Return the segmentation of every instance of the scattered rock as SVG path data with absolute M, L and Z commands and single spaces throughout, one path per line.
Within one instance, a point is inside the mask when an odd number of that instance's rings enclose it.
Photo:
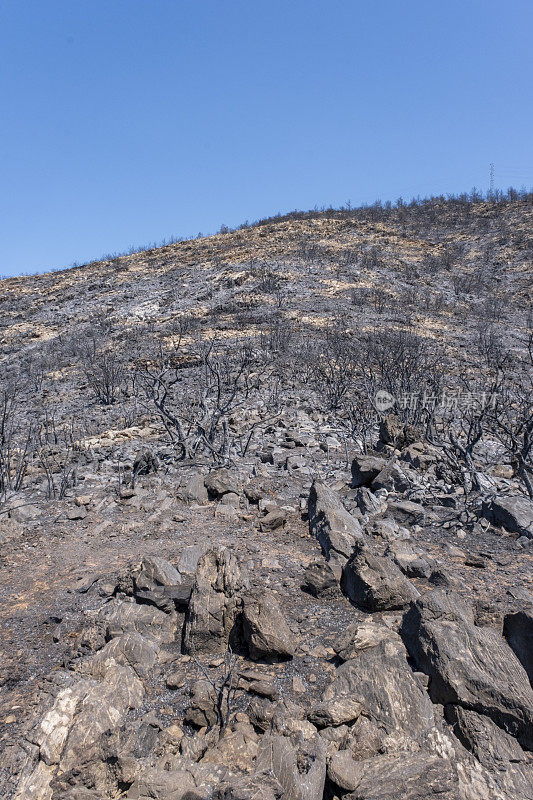
M 310 533 L 318 540 L 334 574 L 339 578 L 343 567 L 350 556 L 357 542 L 362 540 L 363 536 L 360 524 L 344 507 L 335 492 L 322 483 L 315 481 L 312 485 L 308 503 Z
M 369 487 L 372 482 L 387 465 L 387 460 L 379 456 L 369 455 L 358 455 L 352 460 L 351 471 L 352 479 L 351 484 L 353 488 L 364 487 Z
M 402 635 L 411 656 L 419 668 L 430 677 L 429 691 L 434 702 L 461 706 L 485 715 L 518 740 L 526 748 L 533 749 L 533 693 L 525 670 L 500 634 L 492 628 L 474 626 L 472 614 L 455 595 L 433 590 L 420 598 L 404 617 Z
M 338 582 L 331 568 L 327 562 L 321 561 L 315 561 L 306 568 L 303 588 L 315 597 L 326 596 L 331 594 L 332 589 L 337 588 Z
M 418 592 L 393 562 L 388 558 L 375 555 L 366 546 L 359 546 L 343 568 L 341 582 L 341 588 L 357 607 L 372 612 L 398 609 L 402 609 L 419 596 Z
M 283 660 L 293 657 L 295 650 L 294 636 L 288 627 L 276 599 L 273 594 L 267 592 L 260 596 L 247 595 L 244 600 L 243 621 L 243 637 L 249 649 L 250 657 L 254 660 Z
M 485 517 L 494 524 L 503 526 L 506 530 L 529 538 L 533 538 L 533 502 L 526 498 L 518 496 L 506 497 L 500 497 L 496 496 L 484 502 L 482 510 Z

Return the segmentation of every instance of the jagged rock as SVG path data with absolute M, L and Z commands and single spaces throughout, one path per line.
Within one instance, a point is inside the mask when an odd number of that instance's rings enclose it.
M 409 469 L 401 469 L 399 465 L 395 462 L 389 462 L 371 482 L 371 490 L 375 492 L 381 489 L 385 489 L 389 492 L 395 492 L 402 493 L 407 491 L 417 484 L 416 477 Z
M 253 694 L 256 694 L 262 697 L 267 697 L 277 701 L 279 693 L 273 680 L 268 676 L 261 672 L 250 670 L 240 671 L 237 687 Z
M 121 783 L 130 784 L 142 769 L 141 764 L 143 760 L 149 757 L 156 745 L 158 736 L 159 726 L 144 719 L 129 720 L 115 729 L 104 731 L 95 741 L 84 748 L 70 769 L 64 772 L 59 769 L 50 785 L 54 800 L 72 800 L 77 797 L 82 800 L 85 787 L 90 786 L 96 791 L 98 800 L 116 794 Z
M 507 641 L 527 673 L 530 681 L 533 686 L 533 607 L 521 611 L 507 615 L 504 620 L 503 633 Z
M 159 468 L 159 460 L 156 455 L 152 453 L 149 449 L 144 449 L 136 454 L 133 465 L 133 473 L 136 475 L 145 475 L 153 472 L 157 472 Z
M 501 525 L 507 530 L 529 538 L 533 538 L 533 502 L 524 497 L 518 496 L 510 497 L 494 497 L 484 502 L 482 508 L 483 515 L 491 522 L 497 525 Z
M 356 455 L 352 461 L 351 470 L 352 479 L 351 484 L 353 488 L 364 487 L 369 487 L 372 482 L 387 465 L 387 460 L 379 456 L 369 455 Z
M 158 649 L 156 644 L 135 632 L 129 632 L 114 638 L 93 656 L 83 659 L 80 665 L 83 675 L 88 669 L 94 677 L 99 677 L 106 668 L 107 663 L 112 659 L 119 664 L 131 667 L 139 677 L 145 678 L 157 662 Z
M 162 558 L 154 556 L 145 556 L 142 560 L 139 573 L 135 578 L 135 585 L 138 590 L 151 590 L 155 587 L 160 586 L 172 586 L 181 584 L 181 578 L 180 574 L 170 562 Z
M 403 449 L 400 458 L 408 463 L 414 470 L 425 470 L 430 466 L 437 461 L 439 454 L 437 448 L 431 446 L 424 442 L 414 442 Z
M 259 520 L 259 527 L 261 531 L 268 531 L 275 530 L 284 526 L 287 519 L 287 513 L 281 509 L 277 509 L 271 511 Z
M 145 694 L 141 683 L 131 668 L 118 665 L 111 661 L 102 680 L 81 679 L 62 689 L 57 693 L 52 706 L 45 714 L 38 724 L 32 735 L 32 741 L 39 745 L 41 760 L 48 765 L 60 765 L 63 772 L 75 765 L 83 752 L 98 739 L 104 731 L 113 729 L 120 725 L 128 709 L 139 707 Z
M 387 641 L 401 643 L 400 637 L 386 626 L 373 620 L 363 620 L 365 621 L 352 623 L 333 640 L 332 645 L 334 650 L 343 661 L 347 661 L 354 658 L 362 652 Z
M 208 492 L 204 482 L 205 478 L 202 474 L 196 474 L 191 477 L 184 486 L 179 489 L 178 496 L 186 502 L 190 503 L 194 503 L 198 505 L 204 505 L 208 503 L 209 499 Z
M 291 738 L 275 734 L 266 734 L 261 741 L 257 761 L 257 766 L 264 771 L 273 773 L 284 789 L 283 800 L 322 800 L 326 774 L 326 748 L 323 739 L 316 734 L 312 739 L 304 739 L 300 736 L 297 744 L 293 742 Z
M 219 720 L 217 709 L 217 699 L 214 688 L 206 679 L 196 681 L 193 687 L 191 697 L 191 702 L 185 716 L 186 722 L 200 728 L 213 725 Z
M 332 589 L 337 587 L 338 582 L 328 563 L 323 561 L 317 561 L 309 565 L 305 570 L 304 589 L 316 597 L 330 594 Z
M 269 769 L 266 769 L 262 772 L 257 772 L 252 775 L 238 776 L 233 776 L 227 780 L 222 782 L 215 790 L 213 796 L 213 800 L 281 800 L 286 797 L 285 790 Z
M 224 764 L 233 770 L 238 770 L 244 772 L 252 772 L 254 762 L 258 753 L 259 737 L 250 723 L 237 722 L 224 731 L 215 746 L 207 751 L 202 759 L 202 763 Z
M 209 550 L 199 560 L 186 618 L 184 634 L 184 647 L 186 653 L 193 654 L 225 652 L 232 639 L 240 602 L 239 593 L 246 584 L 244 580 L 236 558 L 229 550 L 223 549 Z
M 404 645 L 398 640 L 385 641 L 363 652 L 357 657 L 347 661 L 338 668 L 333 681 L 325 690 L 323 699 L 328 702 L 338 697 L 350 696 L 361 700 L 364 704 L 364 713 L 377 725 L 381 732 L 389 737 L 391 745 L 395 741 L 398 749 L 408 749 L 407 743 L 414 741 L 424 743 L 435 724 L 432 703 L 427 693 L 417 680 L 408 664 Z
M 363 708 L 363 704 L 360 700 L 348 695 L 338 695 L 327 701 L 323 701 L 314 705 L 308 717 L 311 722 L 318 727 L 336 726 L 355 721 L 359 716 Z
M 123 602 L 117 599 L 113 599 L 100 610 L 96 617 L 96 621 L 104 624 L 106 628 L 106 638 L 110 639 L 128 633 L 138 633 L 145 637 L 150 638 L 163 642 L 170 642 L 175 639 L 177 632 L 176 616 L 170 615 L 148 605 L 141 605 L 131 602 Z
M 503 769 L 508 762 L 518 762 L 526 760 L 526 755 L 515 738 L 507 733 L 499 727 L 488 717 L 458 706 L 451 705 L 446 707 L 446 718 L 452 726 L 455 734 L 466 748 L 473 753 L 482 764 L 490 769 L 496 768 Z
M 204 484 L 210 496 L 218 498 L 229 492 L 240 494 L 241 490 L 240 482 L 233 476 L 229 474 L 228 470 L 224 468 L 220 468 L 209 473 L 204 480 Z
M 126 796 L 128 800 L 210 800 L 213 796 L 213 789 L 222 781 L 226 780 L 228 771 L 225 767 L 217 765 L 201 764 L 195 764 L 184 758 L 177 760 L 172 769 L 168 770 L 158 767 L 149 767 L 143 770 L 133 783 Z
M 326 558 L 336 576 L 340 577 L 341 570 L 353 551 L 355 544 L 363 538 L 361 527 L 359 523 L 344 507 L 335 492 L 321 482 L 315 481 L 311 488 L 308 505 L 310 533 L 319 541 Z
M 401 526 L 391 517 L 372 519 L 371 523 L 365 526 L 365 533 L 374 537 L 378 537 L 388 542 L 406 541 L 411 538 L 409 532 L 406 528 Z
M 150 591 L 135 591 L 135 597 L 138 603 L 145 603 L 153 606 L 169 614 L 177 609 L 183 611 L 187 609 L 189 602 L 192 589 L 192 581 L 173 586 L 156 587 Z
M 409 500 L 401 500 L 399 501 L 393 501 L 388 503 L 388 509 L 399 522 L 403 524 L 410 524 L 414 522 L 418 523 L 422 523 L 428 520 L 434 519 L 434 515 L 429 512 L 424 506 L 419 503 Z
M 191 575 L 195 573 L 200 559 L 209 548 L 207 544 L 201 545 L 190 545 L 183 548 L 178 563 L 178 569 L 181 575 Z
M 385 555 L 392 558 L 394 562 L 408 578 L 420 578 L 429 579 L 435 567 L 426 558 L 415 552 L 411 546 L 404 541 L 394 541 L 387 549 Z
M 429 800 L 433 797 L 443 800 L 461 800 L 458 775 L 454 766 L 450 761 L 428 753 L 403 753 L 399 755 L 383 755 L 370 759 L 359 761 L 353 760 L 351 751 L 345 750 L 332 755 L 328 768 L 328 776 L 333 783 L 351 793 L 344 796 L 346 800 L 412 800 Z
M 451 593 L 447 595 L 442 590 L 433 590 L 420 598 L 404 617 L 402 635 L 410 654 L 420 669 L 430 676 L 429 691 L 434 702 L 457 705 L 487 715 L 499 726 L 517 739 L 527 749 L 533 749 L 533 693 L 525 670 L 500 634 L 491 628 L 479 628 L 474 625 L 472 612 L 465 608 L 459 599 Z
M 387 505 L 386 500 L 382 496 L 377 496 L 368 488 L 364 486 L 357 489 L 355 497 L 355 501 L 357 505 L 357 510 L 368 518 L 375 516 L 384 512 Z
M 398 568 L 390 559 L 373 554 L 366 546 L 358 546 L 351 557 L 343 567 L 341 582 L 341 588 L 354 603 L 358 607 L 370 612 L 399 609 L 403 608 L 418 597 L 419 593 Z
M 295 644 L 294 637 L 283 616 L 275 596 L 270 591 L 258 596 L 246 596 L 244 600 L 243 619 L 243 637 L 249 649 L 250 657 L 254 660 L 282 660 L 293 657 L 295 650 Z

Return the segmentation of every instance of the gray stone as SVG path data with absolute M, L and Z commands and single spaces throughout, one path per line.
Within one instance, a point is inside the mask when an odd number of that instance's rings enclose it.
M 362 540 L 363 536 L 360 524 L 344 507 L 334 491 L 321 482 L 315 481 L 311 488 L 308 505 L 310 533 L 320 542 L 322 550 L 334 573 L 339 577 L 343 566 L 350 556 L 357 542 Z
M 318 727 L 337 726 L 348 723 L 354 722 L 360 715 L 363 708 L 363 703 L 354 697 L 349 695 L 337 695 L 329 700 L 315 704 L 309 714 L 308 718 L 312 723 Z
M 452 705 L 446 707 L 446 718 L 453 728 L 455 734 L 466 748 L 473 753 L 480 763 L 490 769 L 496 768 L 500 769 L 505 768 L 508 762 L 520 762 L 526 760 L 526 755 L 515 738 L 511 736 L 499 727 L 488 717 L 471 710 Z
M 397 492 L 402 493 L 407 491 L 417 484 L 416 477 L 408 468 L 401 469 L 397 463 L 393 462 L 389 462 L 372 481 L 371 488 L 373 492 L 377 491 L 381 489 L 385 489 L 389 492 Z
M 113 599 L 100 610 L 96 617 L 96 621 L 104 624 L 106 629 L 106 637 L 110 639 L 128 633 L 138 633 L 145 637 L 154 639 L 163 642 L 170 642 L 175 639 L 177 632 L 177 620 L 175 615 L 170 615 L 148 605 L 141 605 L 131 602 L 123 602 L 117 599 Z
M 331 594 L 331 590 L 338 586 L 338 582 L 328 563 L 323 561 L 317 561 L 309 565 L 305 571 L 304 588 L 315 597 Z
M 385 467 L 388 463 L 386 459 L 378 456 L 361 454 L 354 457 L 351 467 L 352 483 L 353 488 L 364 486 L 369 487 L 372 482 Z
M 346 800 L 405 800 L 429 800 L 434 797 L 438 800 L 462 800 L 457 772 L 454 766 L 450 761 L 428 753 L 406 753 L 390 755 L 383 755 L 370 759 L 359 761 L 353 759 L 351 751 L 343 750 L 333 755 L 328 766 L 328 776 L 333 783 L 352 793 L 344 796 Z
M 440 590 L 434 590 L 421 597 L 403 618 L 402 636 L 417 667 L 430 677 L 429 691 L 434 702 L 457 705 L 484 714 L 519 741 L 524 748 L 533 749 L 533 693 L 525 670 L 498 631 L 488 627 L 478 628 L 473 623 L 471 612 L 465 612 L 459 599 Z
M 345 565 L 342 572 L 341 587 L 357 607 L 371 612 L 388 610 L 401 609 L 405 607 L 419 596 L 418 592 L 401 571 L 390 559 L 373 554 L 367 547 L 359 546 Z
M 217 550 L 209 550 L 199 560 L 186 618 L 184 634 L 184 647 L 186 653 L 195 654 L 207 653 L 211 654 L 225 652 L 232 638 L 240 601 L 239 593 L 245 584 L 236 557 L 224 547 Z
M 235 476 L 231 475 L 226 468 L 220 468 L 209 473 L 204 480 L 204 484 L 210 496 L 218 498 L 229 492 L 240 494 L 241 490 L 240 482 Z
M 181 584 L 181 576 L 174 566 L 168 561 L 162 558 L 154 556 L 145 556 L 142 561 L 139 574 L 136 576 L 135 581 L 136 588 L 143 590 L 150 590 L 157 586 L 171 586 Z
M 488 500 L 483 503 L 483 514 L 489 521 L 497 525 L 501 525 L 507 530 L 529 538 L 533 538 L 533 502 L 525 497 L 521 496 L 501 497 L 496 496 Z
M 243 637 L 249 649 L 250 657 L 254 660 L 261 660 L 274 661 L 292 658 L 295 651 L 295 638 L 287 625 L 275 596 L 271 592 L 266 592 L 261 595 L 251 596 L 246 596 L 244 600 L 243 619 Z
M 406 743 L 415 741 L 421 744 L 425 743 L 429 732 L 434 726 L 433 706 L 427 693 L 416 679 L 408 663 L 404 646 L 397 636 L 397 640 L 385 641 L 360 653 L 357 657 L 347 661 L 338 668 L 333 682 L 326 688 L 323 699 L 329 701 L 339 697 L 351 696 L 364 702 L 364 712 L 378 727 L 382 732 L 396 742 L 399 749 L 408 749 Z
M 322 800 L 323 796 L 326 773 L 326 748 L 323 739 L 316 734 L 309 740 L 299 737 L 299 742 L 293 742 L 291 738 L 275 734 L 266 734 L 261 741 L 257 761 L 258 767 L 273 774 L 284 789 L 283 800 Z

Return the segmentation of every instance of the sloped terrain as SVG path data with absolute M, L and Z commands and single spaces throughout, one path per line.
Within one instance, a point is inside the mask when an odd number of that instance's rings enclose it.
M 0 787 L 9 800 L 149 800 L 349 798 L 353 800 L 533 798 L 532 592 L 533 472 L 532 197 L 511 196 L 490 203 L 477 198 L 437 199 L 408 206 L 297 213 L 226 232 L 49 274 L 0 281 L 0 399 Z

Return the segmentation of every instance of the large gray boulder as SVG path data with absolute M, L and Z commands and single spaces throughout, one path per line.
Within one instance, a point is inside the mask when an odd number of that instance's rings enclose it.
M 326 747 L 322 738 L 316 732 L 311 738 L 306 739 L 302 736 L 292 738 L 274 733 L 264 735 L 262 739 L 257 760 L 257 767 L 267 773 L 273 774 L 284 789 L 283 800 L 322 800 L 323 796 L 326 773 Z
M 292 658 L 295 651 L 295 638 L 288 626 L 275 597 L 270 591 L 260 594 L 245 596 L 242 619 L 243 636 L 248 648 L 250 656 L 253 660 L 278 661 Z
M 142 605 L 132 602 L 123 602 L 116 598 L 103 606 L 96 616 L 95 620 L 97 624 L 105 626 L 107 640 L 130 633 L 137 633 L 144 637 L 160 642 L 172 642 L 177 636 L 177 620 L 176 615 L 169 614 L 148 605 Z
M 328 777 L 334 784 L 352 793 L 342 796 L 347 800 L 406 800 L 462 800 L 457 772 L 453 762 L 428 753 L 406 753 L 390 755 L 384 755 L 361 761 L 354 760 L 351 751 L 343 750 L 333 755 L 328 766 Z
M 184 648 L 186 653 L 193 655 L 205 653 L 212 654 L 225 652 L 231 642 L 237 617 L 241 604 L 240 593 L 245 584 L 237 559 L 228 549 L 221 548 L 207 551 L 199 560 L 186 618 L 184 633 Z
M 319 541 L 323 552 L 337 578 L 340 577 L 342 567 L 350 556 L 357 542 L 362 541 L 363 536 L 360 524 L 344 507 L 336 493 L 322 482 L 315 481 L 311 488 L 308 503 L 310 533 Z
M 235 476 L 230 474 L 226 468 L 219 468 L 209 473 L 204 480 L 204 485 L 210 496 L 217 498 L 231 492 L 239 495 L 241 491 L 241 482 Z
M 429 691 L 434 702 L 445 705 L 452 704 L 486 715 L 509 734 L 516 737 L 523 747 L 533 749 L 533 692 L 526 672 L 500 633 L 489 627 L 476 627 L 470 611 L 463 606 L 459 598 L 438 589 L 421 596 L 403 618 L 402 635 L 411 656 L 420 669 L 430 677 Z
M 387 465 L 387 459 L 378 456 L 361 454 L 354 457 L 351 467 L 352 483 L 352 487 L 356 488 L 364 486 L 369 487 L 372 482 Z
M 483 514 L 489 521 L 497 525 L 501 525 L 507 530 L 529 538 L 533 538 L 533 502 L 522 496 L 514 496 L 508 497 L 496 496 L 488 500 L 483 503 Z
M 488 717 L 458 706 L 446 706 L 446 718 L 453 728 L 455 734 L 466 748 L 475 755 L 479 762 L 490 769 L 504 769 L 508 762 L 518 762 L 525 761 L 527 757 L 515 738 L 508 734 Z
M 368 547 L 358 546 L 343 568 L 341 582 L 341 587 L 346 594 L 359 608 L 371 612 L 399 609 L 404 608 L 419 596 L 419 591 L 415 588 L 391 559 L 374 554 Z
M 96 743 L 104 732 L 112 730 L 121 724 L 128 710 L 137 708 L 141 705 L 144 695 L 143 686 L 131 668 L 111 662 L 106 670 L 102 680 L 96 680 L 83 678 L 73 682 L 68 675 L 63 688 L 59 687 L 52 704 L 39 721 L 31 735 L 31 741 L 39 746 L 40 760 L 49 766 L 58 766 L 64 772 L 76 765 L 86 750 Z
M 362 701 L 364 712 L 377 726 L 384 736 L 388 736 L 390 747 L 394 741 L 399 749 L 408 749 L 409 743 L 415 742 L 426 744 L 429 732 L 435 725 L 432 703 L 426 691 L 417 679 L 408 663 L 405 649 L 398 636 L 396 641 L 384 641 L 341 665 L 337 670 L 333 681 L 324 691 L 323 702 L 327 703 L 338 698 L 351 697 Z

